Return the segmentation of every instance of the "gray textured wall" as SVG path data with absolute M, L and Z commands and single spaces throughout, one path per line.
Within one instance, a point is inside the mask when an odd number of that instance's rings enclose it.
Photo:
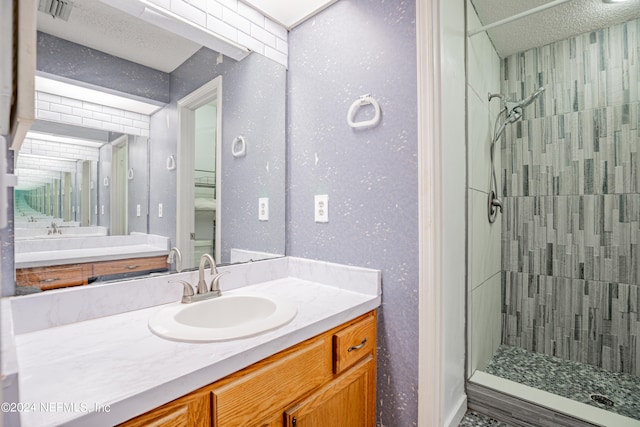
M 165 167 L 166 157 L 176 153 L 178 130 L 177 101 L 218 76 L 222 76 L 223 105 L 222 110 L 222 262 L 229 262 L 230 247 L 284 254 L 285 242 L 285 97 L 286 71 L 284 67 L 258 54 L 253 54 L 238 63 L 226 57 L 221 65 L 216 63 L 217 53 L 203 47 L 187 61 L 171 73 L 171 103 L 151 117 L 151 145 L 150 232 L 171 237 L 175 243 L 175 225 L 176 171 L 168 171 Z M 247 156 L 234 159 L 231 154 L 231 143 L 236 136 L 243 134 L 247 142 Z M 258 221 L 258 197 L 270 197 L 270 219 L 266 222 Z M 157 205 L 162 202 L 165 209 L 163 218 L 157 218 Z
M 505 213 L 502 223 L 503 285 L 503 343 L 621 372 L 640 374 L 637 355 L 640 326 L 640 257 L 638 251 L 640 236 L 640 161 L 639 156 L 640 66 L 635 59 L 640 45 L 639 19 L 514 55 L 503 60 L 503 92 L 515 99 L 528 95 L 538 85 L 546 86 L 545 95 L 525 111 L 525 120 L 511 126 L 509 137 L 503 140 L 502 155 Z
M 169 74 L 126 60 L 44 33 L 38 32 L 37 43 L 37 70 L 79 81 L 127 93 L 162 102 L 169 102 Z
M 418 196 L 415 1 L 342 0 L 291 31 L 289 39 L 288 108 L 287 254 L 378 269 L 382 270 L 383 301 L 379 319 L 378 398 L 378 423 L 385 426 L 417 426 L 418 342 Z M 377 127 L 365 130 L 353 130 L 347 124 L 347 112 L 353 100 L 369 92 L 379 101 L 382 111 L 382 121 Z M 329 194 L 329 223 L 314 223 L 313 206 L 315 194 Z

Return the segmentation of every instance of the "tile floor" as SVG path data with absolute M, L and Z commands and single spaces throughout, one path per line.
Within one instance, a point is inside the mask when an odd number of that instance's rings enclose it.
M 496 420 L 482 414 L 480 414 L 472 410 L 468 410 L 463 419 L 459 425 L 459 427 L 485 426 L 498 427 L 511 427 L 510 425 Z
M 538 353 L 528 351 L 521 348 L 506 346 L 500 346 L 485 371 L 491 374 L 530 386 L 629 417 L 640 420 L 640 377 L 619 373 L 614 373 L 595 367 Z M 598 402 L 589 397 L 594 393 L 606 397 Z M 468 425 L 495 425 L 493 424 L 464 424 Z

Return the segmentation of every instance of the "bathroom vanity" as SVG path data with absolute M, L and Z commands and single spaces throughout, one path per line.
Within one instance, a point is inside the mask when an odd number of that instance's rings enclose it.
M 194 426 L 244 426 L 282 427 L 343 425 L 348 426 L 375 426 L 376 312 L 373 311 L 256 363 L 225 378 L 142 415 L 121 425 L 127 427 L 189 425 Z
M 133 233 L 126 236 L 105 236 L 86 238 L 81 237 L 69 238 L 55 238 L 44 240 L 22 240 L 15 243 L 16 286 L 37 288 L 41 290 L 47 290 L 73 286 L 85 285 L 99 278 L 137 275 L 149 272 L 166 270 L 168 266 L 166 260 L 169 249 L 169 239 L 165 237 L 138 233 Z
M 220 272 L 228 272 L 221 280 L 222 297 L 238 295 L 267 297 L 286 301 L 297 308 L 296 316 L 284 325 L 256 335 L 215 342 L 190 342 L 164 339 L 152 332 L 148 322 L 155 314 L 180 301 L 183 289 L 182 284 L 168 282 L 181 279 L 193 285 L 199 280 L 197 271 L 57 290 L 2 300 L 2 359 L 6 401 L 29 405 L 58 402 L 63 410 L 49 407 L 9 414 L 24 427 L 60 426 L 165 425 L 268 426 L 341 425 L 375 425 L 376 310 L 382 300 L 380 271 L 290 257 L 283 258 L 219 267 Z

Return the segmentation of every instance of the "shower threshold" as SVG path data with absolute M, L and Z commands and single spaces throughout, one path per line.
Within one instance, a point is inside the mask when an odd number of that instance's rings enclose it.
M 613 373 L 591 366 L 513 347 L 501 346 L 496 352 L 488 367 L 484 371 L 476 371 L 470 379 L 472 383 L 510 395 L 562 414 L 601 426 L 640 426 L 640 377 L 625 374 Z

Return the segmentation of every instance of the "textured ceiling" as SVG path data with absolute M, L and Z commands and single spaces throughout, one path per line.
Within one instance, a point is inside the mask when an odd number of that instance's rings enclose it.
M 98 0 L 74 0 L 74 6 L 67 23 L 60 19 L 55 19 L 44 13 L 38 11 L 38 30 L 72 42 L 87 46 L 164 72 L 171 72 L 197 51 L 201 46 L 153 25 L 144 22 L 116 9 L 106 5 Z
M 640 0 L 631 0 L 627 2 L 607 4 L 599 0 L 572 0 L 544 11 L 496 28 L 487 31 L 500 57 L 505 57 L 518 52 L 541 46 L 587 32 L 606 27 L 640 17 Z M 486 25 L 531 9 L 550 2 L 550 0 L 471 0 L 481 22 Z M 471 26 L 469 30 L 475 29 Z

